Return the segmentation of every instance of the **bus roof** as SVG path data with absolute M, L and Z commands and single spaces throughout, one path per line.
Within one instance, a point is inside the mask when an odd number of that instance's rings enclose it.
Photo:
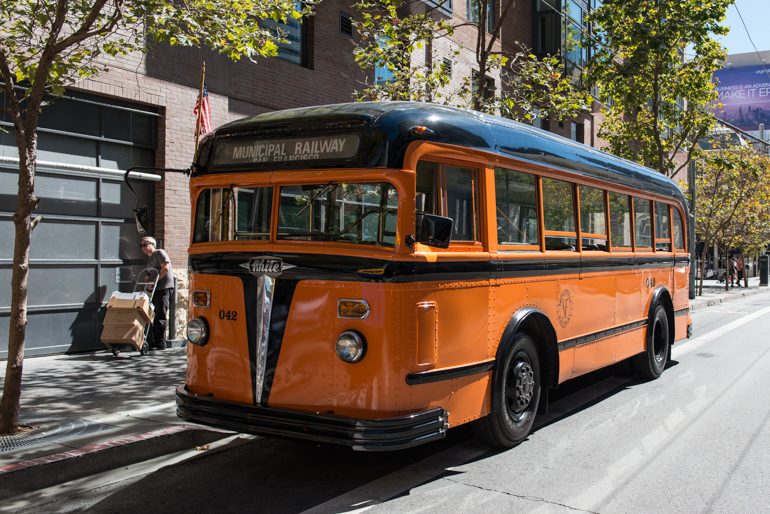
M 407 145 L 418 140 L 427 140 L 485 151 L 531 163 L 553 167 L 674 198 L 687 210 L 685 197 L 677 185 L 669 178 L 654 170 L 549 132 L 507 119 L 470 110 L 420 102 L 357 102 L 277 111 L 235 121 L 218 128 L 204 140 L 194 175 L 250 170 L 257 171 L 306 168 L 369 168 L 373 167 L 402 168 Z M 354 157 L 337 160 L 274 162 L 233 166 L 215 166 L 210 158 L 212 148 L 225 141 L 272 139 L 324 133 L 359 133 L 363 142 L 361 149 Z M 434 132 L 428 137 L 417 136 L 411 129 L 422 125 Z

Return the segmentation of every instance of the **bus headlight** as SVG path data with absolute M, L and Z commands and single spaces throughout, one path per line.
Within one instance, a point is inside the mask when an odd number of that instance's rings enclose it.
M 359 333 L 355 331 L 344 331 L 337 339 L 335 345 L 336 352 L 339 358 L 345 362 L 350 363 L 355 363 L 361 360 L 364 356 L 366 352 L 366 343 L 364 337 Z
M 198 317 L 189 321 L 187 327 L 187 338 L 190 343 L 199 346 L 203 346 L 208 342 L 209 331 L 208 324 L 204 317 Z

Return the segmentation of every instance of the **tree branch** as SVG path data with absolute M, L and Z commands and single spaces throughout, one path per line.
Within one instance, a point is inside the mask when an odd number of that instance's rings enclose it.
M 60 42 L 54 48 L 56 54 L 60 53 L 69 47 L 84 40 L 94 36 L 107 34 L 111 32 L 117 24 L 123 17 L 121 9 L 122 0 L 115 0 L 115 9 L 108 19 L 110 20 L 108 24 L 97 30 L 91 31 L 93 25 L 107 2 L 107 0 L 97 0 L 94 4 L 91 11 L 86 19 L 78 30 Z
M 19 107 L 19 102 L 15 94 L 13 78 L 7 59 L 5 50 L 0 45 L 0 72 L 3 78 L 6 97 L 10 105 L 7 109 L 12 117 L 16 130 L 23 133 L 23 128 L 21 123 L 21 119 Z

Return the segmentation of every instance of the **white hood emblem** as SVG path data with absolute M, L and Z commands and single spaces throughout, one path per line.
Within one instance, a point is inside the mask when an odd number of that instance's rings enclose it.
M 240 266 L 248 270 L 255 276 L 261 276 L 265 275 L 274 278 L 280 276 L 284 270 L 294 268 L 294 265 L 283 263 L 282 259 L 274 257 L 255 257 L 250 259 L 248 263 L 243 263 Z

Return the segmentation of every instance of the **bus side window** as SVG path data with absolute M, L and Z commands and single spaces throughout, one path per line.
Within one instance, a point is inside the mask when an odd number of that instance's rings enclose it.
M 684 231 L 681 217 L 677 208 L 673 208 L 673 232 L 674 246 L 675 250 L 685 250 L 684 235 Z
M 542 188 L 544 219 L 544 230 L 546 250 L 578 251 L 574 204 L 573 184 L 559 180 L 547 178 L 542 178 Z
M 502 250 L 518 250 L 522 249 L 539 250 L 536 181 L 536 177 L 530 174 L 503 168 L 495 168 L 494 174 L 495 178 L 497 233 L 498 243 Z
M 441 215 L 437 210 L 436 200 L 438 196 L 437 178 L 438 174 L 438 164 L 433 162 L 419 161 L 416 167 L 416 193 L 421 194 L 425 196 L 425 203 L 424 211 L 418 212 L 418 214 L 428 214 Z
M 608 251 L 606 223 L 606 212 L 604 191 L 593 187 L 578 185 L 582 242 L 582 249 L 585 251 Z
M 477 217 L 475 182 L 475 169 L 444 165 L 443 167 L 445 190 L 445 202 L 446 216 L 454 220 L 454 226 L 452 234 L 452 241 L 477 241 L 476 227 L 478 226 Z
M 651 201 L 638 198 L 633 198 L 634 212 L 635 241 L 637 250 L 643 250 L 652 251 L 652 237 L 651 214 Z
M 656 250 L 658 251 L 671 252 L 671 236 L 669 222 L 669 205 L 667 204 L 655 201 L 655 232 Z
M 612 192 L 609 193 L 610 231 L 612 248 L 624 251 L 632 251 L 631 234 L 631 223 L 629 201 L 629 196 Z

